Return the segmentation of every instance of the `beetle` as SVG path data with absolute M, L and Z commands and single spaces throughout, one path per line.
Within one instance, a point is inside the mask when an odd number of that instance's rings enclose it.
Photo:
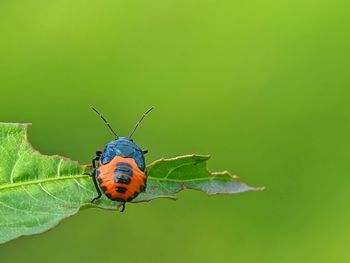
M 122 213 L 125 209 L 125 203 L 131 201 L 138 196 L 141 192 L 145 192 L 147 183 L 147 174 L 144 156 L 149 150 L 142 150 L 138 145 L 133 142 L 132 136 L 144 118 L 154 107 L 149 108 L 141 117 L 134 127 L 132 131 L 128 137 L 119 137 L 108 122 L 101 113 L 91 106 L 91 109 L 100 117 L 114 135 L 116 137 L 106 145 L 103 151 L 96 151 L 96 156 L 92 160 L 92 164 L 93 170 L 91 175 L 98 195 L 90 202 L 93 203 L 102 197 L 102 192 L 111 200 L 116 201 L 121 203 L 118 207 Z

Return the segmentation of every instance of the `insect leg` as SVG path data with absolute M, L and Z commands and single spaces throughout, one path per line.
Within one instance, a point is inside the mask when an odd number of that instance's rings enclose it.
M 122 203 L 117 206 L 119 207 L 117 207 L 120 212 L 124 212 L 125 208 L 125 202 Z
M 96 153 L 96 157 L 93 159 L 92 160 L 93 171 L 91 175 L 97 192 L 99 194 L 95 198 L 91 200 L 91 203 L 93 203 L 97 200 L 101 198 L 102 194 L 100 188 L 98 186 L 96 178 L 96 163 L 94 162 L 98 161 L 102 153 L 103 152 L 97 151 Z

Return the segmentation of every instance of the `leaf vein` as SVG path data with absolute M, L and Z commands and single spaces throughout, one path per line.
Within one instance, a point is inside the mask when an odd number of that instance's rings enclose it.
M 194 164 L 192 163 L 185 163 L 183 164 L 182 164 L 171 169 L 170 169 L 164 178 L 165 179 L 167 179 L 170 174 L 176 170 L 180 168 L 186 166 Z
M 66 201 L 55 196 L 45 189 L 41 183 L 38 184 L 41 189 L 47 194 L 57 200 L 64 202 L 66 202 Z
M 63 160 L 62 158 L 58 164 L 57 171 L 57 177 L 60 177 L 61 173 L 60 175 L 60 169 L 63 162 Z
M 40 200 L 36 198 L 23 186 L 22 185 L 22 189 L 26 192 L 26 194 L 30 196 L 33 200 L 41 202 L 40 201 Z
M 74 183 L 75 181 L 77 185 L 82 188 L 92 193 L 95 193 L 93 191 L 87 188 L 78 182 L 78 180 L 74 178 Z

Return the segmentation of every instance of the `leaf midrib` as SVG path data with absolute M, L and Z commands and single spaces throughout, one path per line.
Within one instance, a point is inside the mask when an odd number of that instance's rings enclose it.
M 49 178 L 42 179 L 30 181 L 28 181 L 17 183 L 9 184 L 1 186 L 0 187 L 0 191 L 6 189 L 14 188 L 34 184 L 38 184 L 47 182 L 63 180 L 74 179 L 87 178 L 91 176 L 87 175 L 72 175 L 70 176 L 64 176 Z
M 69 176 L 62 176 L 58 177 L 41 179 L 37 180 L 23 182 L 4 185 L 0 187 L 0 191 L 5 189 L 9 189 L 19 187 L 35 184 L 39 184 L 47 182 L 57 181 L 62 180 L 77 179 L 84 178 L 88 178 L 91 176 L 87 175 L 73 175 Z M 215 177 L 208 177 L 189 179 L 185 179 L 183 180 L 177 179 L 161 178 L 153 177 L 150 176 L 147 178 L 156 181 L 160 181 L 175 182 L 180 183 L 196 181 L 208 181 L 218 179 Z
M 185 182 L 200 181 L 205 181 L 214 180 L 218 178 L 219 177 L 214 176 L 198 178 L 188 179 L 177 179 L 161 178 L 153 177 L 149 176 L 148 179 L 151 179 L 157 181 L 161 181 L 176 182 L 181 183 Z M 226 175 L 226 173 L 222 173 L 224 174 L 219 174 L 222 175 Z M 233 177 L 232 180 L 234 179 Z M 230 181 L 229 179 L 228 181 Z

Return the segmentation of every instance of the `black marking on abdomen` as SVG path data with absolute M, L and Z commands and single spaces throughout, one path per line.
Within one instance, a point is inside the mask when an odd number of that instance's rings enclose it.
M 123 162 L 119 162 L 116 164 L 118 168 L 120 166 L 125 166 L 131 169 L 132 167 L 129 163 Z
M 129 184 L 131 181 L 130 177 L 126 175 L 117 174 L 114 179 L 115 182 L 118 183 L 125 184 Z
M 117 192 L 121 193 L 125 193 L 127 190 L 127 188 L 121 187 L 117 187 L 115 188 Z
M 120 174 L 124 174 L 130 176 L 134 175 L 133 174 L 133 170 L 131 168 L 123 166 L 119 167 L 117 167 L 114 171 L 114 172 L 116 175 Z

